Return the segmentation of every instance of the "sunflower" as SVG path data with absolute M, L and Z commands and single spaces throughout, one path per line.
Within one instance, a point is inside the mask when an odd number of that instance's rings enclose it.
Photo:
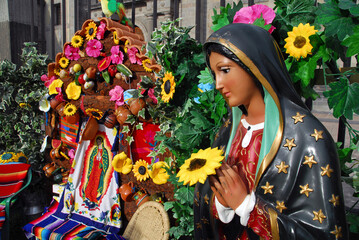
M 180 171 L 177 173 L 177 177 L 179 177 L 179 182 L 183 181 L 185 185 L 189 183 L 190 186 L 198 182 L 203 184 L 208 176 L 216 173 L 215 169 L 219 168 L 221 166 L 221 162 L 224 158 L 223 155 L 223 151 L 216 148 L 208 148 L 204 150 L 199 150 L 198 153 L 192 153 L 191 157 L 185 161 L 185 163 L 180 167 Z
M 74 35 L 71 40 L 71 45 L 76 48 L 78 48 L 82 46 L 83 44 L 83 40 L 82 36 L 78 35 Z
M 56 94 L 60 93 L 55 89 L 57 88 L 61 88 L 63 84 L 63 81 L 61 79 L 57 79 L 55 80 L 50 84 L 49 89 L 49 95 Z
M 138 160 L 134 165 L 132 170 L 134 174 L 134 175 L 138 181 L 145 181 L 149 176 L 148 163 L 146 161 L 142 160 Z
M 86 114 L 90 116 L 91 117 L 96 118 L 94 119 L 100 120 L 102 118 L 103 114 L 103 112 L 101 110 L 93 108 L 89 108 L 87 109 L 86 110 Z
M 113 39 L 114 43 L 118 45 L 119 44 L 119 40 L 118 36 L 117 31 L 113 31 Z
M 12 161 L 15 159 L 13 159 L 16 155 L 15 153 L 11 152 L 5 152 L 1 155 L 0 156 L 0 163 L 7 163 Z
M 168 164 L 166 162 L 160 161 L 153 164 L 152 169 L 149 173 L 149 174 L 152 179 L 154 183 L 159 185 L 167 183 L 167 181 L 169 177 L 165 168 L 168 168 Z
M 67 87 L 65 93 L 66 91 L 67 98 L 70 99 L 76 100 L 79 99 L 79 98 L 81 94 L 81 86 L 77 85 L 75 82 L 71 82 Z
M 21 152 L 17 154 L 16 155 L 17 162 L 27 163 L 28 158 L 26 156 L 24 153 Z
M 299 27 L 294 27 L 292 32 L 288 32 L 288 37 L 285 39 L 286 43 L 284 47 L 286 48 L 286 53 L 295 58 L 298 60 L 301 57 L 306 58 L 307 54 L 311 54 L 312 46 L 309 39 L 310 36 L 315 34 L 318 30 L 314 30 L 314 26 L 310 26 L 309 23 L 308 23 L 304 25 L 301 23 L 297 26 Z
M 162 100 L 167 103 L 171 99 L 173 98 L 173 95 L 175 91 L 175 88 L 176 84 L 174 80 L 174 77 L 171 72 L 166 72 L 164 77 L 163 79 L 163 83 L 161 87 L 162 89 L 161 96 L 162 94 Z
M 61 57 L 59 61 L 60 67 L 62 68 L 66 68 L 68 66 L 69 62 L 69 60 L 65 57 Z
M 73 116 L 76 112 L 77 111 L 77 107 L 74 105 L 70 103 L 66 104 L 68 105 L 65 105 L 64 110 L 64 115 L 67 116 Z
M 60 74 L 60 69 L 59 68 L 55 68 L 53 71 L 55 75 L 59 76 Z
M 150 64 L 150 59 L 146 59 L 142 61 L 142 65 L 146 72 L 152 72 L 152 69 L 147 67 L 146 64 Z
M 85 27 L 86 33 L 86 38 L 87 40 L 91 40 L 95 38 L 97 31 L 97 27 L 95 23 L 94 22 L 90 22 L 86 28 Z
M 132 164 L 132 160 L 129 158 L 128 157 L 125 152 L 120 152 L 122 153 L 118 154 L 113 158 L 112 165 L 115 171 L 116 171 L 123 174 L 127 174 L 131 171 L 133 166 Z

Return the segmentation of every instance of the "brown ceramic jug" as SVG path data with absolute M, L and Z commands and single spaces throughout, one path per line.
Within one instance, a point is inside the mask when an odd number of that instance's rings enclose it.
M 129 202 L 131 201 L 134 193 L 135 193 L 135 189 L 133 185 L 133 182 L 128 182 L 130 183 L 124 184 L 119 188 L 118 192 L 120 193 L 121 197 L 124 201 Z

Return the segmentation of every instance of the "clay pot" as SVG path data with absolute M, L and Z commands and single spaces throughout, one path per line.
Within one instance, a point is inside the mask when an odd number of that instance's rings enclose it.
M 99 126 L 99 125 L 96 119 L 90 116 L 87 122 L 84 130 L 82 136 L 81 140 L 91 140 L 96 136 Z
M 142 205 L 144 203 L 148 201 L 150 201 L 150 197 L 149 196 L 144 190 L 141 190 L 137 192 L 133 195 L 133 198 L 135 202 L 138 207 Z
M 76 112 L 76 113 L 70 116 L 65 116 L 65 120 L 69 123 L 71 124 L 75 124 L 75 123 L 79 122 L 80 116 L 78 112 Z
M 52 163 L 49 163 L 44 166 L 43 169 L 45 173 L 46 177 L 50 177 L 56 169 L 56 165 L 53 161 Z
M 111 114 L 109 115 L 105 118 L 105 120 L 104 125 L 109 128 L 113 128 L 115 125 L 117 121 L 116 119 L 116 115 L 115 114 Z
M 117 120 L 120 124 L 121 125 L 123 125 L 127 119 L 130 114 L 131 116 L 131 111 L 126 108 L 122 106 L 121 106 L 116 109 L 115 113 Z
M 56 110 L 58 114 L 62 117 L 63 117 L 65 116 L 64 111 L 65 107 L 67 103 L 65 102 L 61 102 L 58 106 L 57 104 Z
M 62 102 L 58 100 L 57 100 L 54 96 L 50 101 L 50 105 L 52 109 L 56 109 L 56 107 Z
M 146 107 L 146 102 L 141 98 L 135 98 L 137 99 L 133 99 L 130 103 L 130 110 L 132 114 L 137 116 L 139 112 L 140 111 L 144 108 Z
M 129 202 L 131 201 L 135 192 L 135 189 L 133 185 L 133 182 L 129 182 L 129 183 L 121 185 L 121 186 L 118 191 L 120 193 L 121 197 L 124 201 Z
M 54 160 L 60 158 L 61 158 L 60 149 L 61 148 L 53 148 L 50 152 L 50 156 L 52 160 Z

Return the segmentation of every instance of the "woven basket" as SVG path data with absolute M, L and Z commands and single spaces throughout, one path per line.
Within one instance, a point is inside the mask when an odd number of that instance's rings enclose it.
M 146 202 L 138 208 L 132 217 L 125 230 L 123 237 L 129 240 L 169 240 L 169 234 L 167 233 L 170 227 L 169 217 L 162 204 L 154 201 L 150 201 Z

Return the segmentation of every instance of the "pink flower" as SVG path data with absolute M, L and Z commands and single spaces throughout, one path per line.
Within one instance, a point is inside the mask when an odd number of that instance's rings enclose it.
M 119 46 L 113 46 L 111 49 L 111 54 L 112 52 L 111 59 L 113 64 L 122 64 L 124 59 L 124 55 L 122 51 L 120 50 Z
M 129 58 L 129 59 L 132 64 L 136 64 L 137 63 L 138 65 L 142 65 L 142 63 L 141 59 L 136 56 L 136 54 L 138 51 L 138 49 L 134 47 L 130 48 L 127 51 Z
M 55 99 L 61 102 L 65 101 L 64 96 L 63 98 L 62 88 L 58 87 L 57 86 L 56 90 L 58 93 L 55 97 Z
M 105 31 L 106 27 L 106 24 L 103 22 L 101 22 L 97 29 L 97 33 L 96 36 L 98 40 L 100 40 L 104 38 Z
M 122 87 L 117 85 L 116 84 L 115 88 L 112 89 L 109 93 L 110 97 L 111 95 L 110 101 L 115 101 L 117 106 L 122 106 L 124 103 L 124 94 L 123 96 L 124 91 Z
M 93 39 L 87 42 L 86 52 L 88 56 L 97 58 L 101 53 L 101 51 L 103 47 L 100 41 L 96 40 L 97 39 Z
M 47 89 L 56 78 L 56 76 L 52 76 L 51 78 L 47 78 L 49 77 L 45 74 L 41 76 L 41 79 L 44 83 L 45 87 L 47 87 Z
M 271 24 L 275 17 L 275 13 L 273 9 L 265 5 L 260 4 L 256 4 L 251 6 L 241 8 L 235 15 L 234 18 L 233 23 L 243 23 L 252 24 L 255 20 L 259 19 L 262 15 L 266 25 Z M 272 26 L 269 30 L 271 34 L 275 28 L 275 27 Z
M 154 94 L 154 88 L 150 88 L 148 91 L 148 96 L 152 99 L 154 104 L 157 104 L 158 102 L 158 101 L 155 95 Z
M 79 50 L 79 48 L 75 48 L 70 45 L 67 45 L 65 48 L 65 54 L 66 58 L 70 59 L 68 60 L 73 60 L 78 61 L 76 60 L 80 59 Z

